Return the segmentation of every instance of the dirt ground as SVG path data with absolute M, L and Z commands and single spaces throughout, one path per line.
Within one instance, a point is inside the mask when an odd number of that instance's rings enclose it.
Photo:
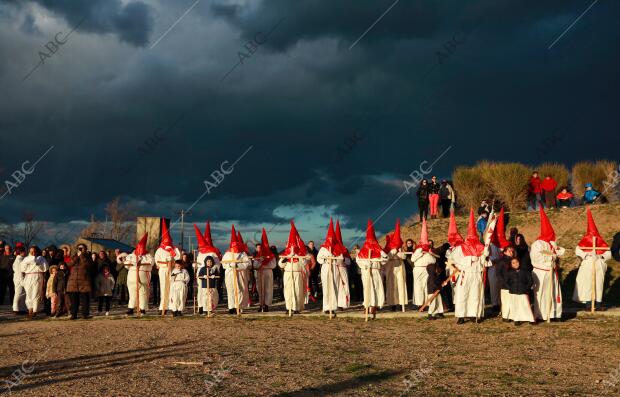
M 237 396 L 257 395 L 296 396 L 335 395 L 351 396 L 460 395 L 514 395 L 529 396 L 616 395 L 620 389 L 620 317 L 576 318 L 559 323 L 515 326 L 494 318 L 479 324 L 456 325 L 453 317 L 435 321 L 414 318 L 378 319 L 367 323 L 358 318 L 338 318 L 330 320 L 322 316 L 274 317 L 248 316 L 239 318 L 223 314 L 212 318 L 186 316 L 174 320 L 151 316 L 136 320 L 119 317 L 84 320 L 0 320 L 0 392 L 15 395 L 53 396 L 76 395 L 159 395 L 191 396 L 206 395 Z

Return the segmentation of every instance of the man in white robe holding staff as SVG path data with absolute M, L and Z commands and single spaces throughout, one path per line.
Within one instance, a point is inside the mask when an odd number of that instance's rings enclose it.
M 595 303 L 601 306 L 603 295 L 604 280 L 607 269 L 607 261 L 611 259 L 611 252 L 609 246 L 600 235 L 593 218 L 590 208 L 588 206 L 587 211 L 587 232 L 575 249 L 575 253 L 581 260 L 577 274 L 573 296 L 574 302 L 580 302 L 586 305 L 586 310 L 593 312 L 596 310 Z
M 342 252 L 343 258 L 341 261 L 337 261 L 338 275 L 339 280 L 337 297 L 338 301 L 338 308 L 345 309 L 350 306 L 350 293 L 348 271 L 350 266 L 352 265 L 351 256 L 343 242 L 339 220 L 337 220 L 335 230 L 336 243 L 338 247 L 338 251 Z
M 562 296 L 560 286 L 559 277 L 557 270 L 559 257 L 564 255 L 565 249 L 557 245 L 555 232 L 546 214 L 540 205 L 540 236 L 532 244 L 530 250 L 530 256 L 533 269 L 533 287 L 535 295 L 534 308 L 534 314 L 537 320 L 543 320 L 549 322 L 553 319 L 561 319 L 562 313 Z
M 228 250 L 224 255 L 221 262 L 225 272 L 225 279 L 228 302 L 229 314 L 235 314 L 240 315 L 242 311 L 247 305 L 248 300 L 246 296 L 248 292 L 246 279 L 243 274 L 249 266 L 251 266 L 250 260 L 244 249 L 243 244 L 238 241 L 234 225 L 232 225 L 231 232 L 230 245 Z
M 356 257 L 356 261 L 361 271 L 363 290 L 363 304 L 365 312 L 365 321 L 368 321 L 368 315 L 372 313 L 372 319 L 376 318 L 376 311 L 384 306 L 385 299 L 385 295 L 381 273 L 382 268 L 388 260 L 388 256 L 381 248 L 376 238 L 373 223 L 369 218 L 366 233 L 366 240 Z
M 145 314 L 148 309 L 149 291 L 151 276 L 151 271 L 153 264 L 153 258 L 148 252 L 146 248 L 148 233 L 145 233 L 135 249 L 132 253 L 125 257 L 124 264 L 128 270 L 127 279 L 127 286 L 129 294 L 128 310 L 127 315 L 134 315 L 134 308 L 138 316 Z
M 394 233 L 386 235 L 386 243 L 384 250 L 388 256 L 388 260 L 384 267 L 386 290 L 386 306 L 392 306 L 392 311 L 399 309 L 404 313 L 408 300 L 406 282 L 405 262 L 402 260 L 406 257 L 402 250 L 403 241 L 401 237 L 400 226 L 400 220 L 397 219 Z
M 416 309 L 424 305 L 427 298 L 427 287 L 429 274 L 426 267 L 437 262 L 435 256 L 432 252 L 430 243 L 428 239 L 428 233 L 426 220 L 424 217 L 422 220 L 420 240 L 411 254 L 411 261 L 413 265 L 413 304 Z
M 278 264 L 283 270 L 284 295 L 286 308 L 290 317 L 294 314 L 298 314 L 304 309 L 306 280 L 308 276 L 308 267 L 311 262 L 310 258 L 307 253 L 306 247 L 298 233 L 293 221 L 291 221 L 291 227 L 286 248 L 280 255 Z
M 179 249 L 174 246 L 166 222 L 162 219 L 161 229 L 162 231 L 162 236 L 160 244 L 155 253 L 155 265 L 158 270 L 161 297 L 160 301 L 159 310 L 159 315 L 165 315 L 169 305 L 170 299 L 171 282 L 170 277 L 175 260 L 179 260 L 181 256 Z
M 252 261 L 253 267 L 256 271 L 257 275 L 257 290 L 259 298 L 259 312 L 268 312 L 273 300 L 273 270 L 276 265 L 276 261 L 275 256 L 271 250 L 265 229 L 262 228 L 261 244 L 256 247 L 257 249 L 256 256 Z
M 330 218 L 328 230 L 325 241 L 320 248 L 317 256 L 317 260 L 321 265 L 321 279 L 323 299 L 323 313 L 329 313 L 330 320 L 338 306 L 338 292 L 340 285 L 340 276 L 337 261 L 343 261 L 343 256 L 339 249 L 336 238 L 332 219 Z

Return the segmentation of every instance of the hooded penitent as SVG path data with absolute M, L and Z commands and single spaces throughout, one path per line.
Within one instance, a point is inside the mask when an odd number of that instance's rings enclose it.
M 204 254 L 209 253 L 215 253 L 220 258 L 220 254 L 218 249 L 212 246 L 202 234 L 197 226 L 194 223 L 194 229 L 198 245 L 198 249 L 200 253 Z
M 176 253 L 175 248 L 166 223 L 163 219 L 162 222 L 161 228 L 162 234 L 162 236 L 161 241 L 159 247 L 167 251 L 172 257 L 176 257 Z
M 453 209 L 450 213 L 449 227 L 448 234 L 448 241 L 451 247 L 456 247 L 460 245 L 465 241 L 458 231 L 456 223 L 455 214 Z
M 471 207 L 468 227 L 468 231 L 466 240 L 461 244 L 462 250 L 464 256 L 480 256 L 484 249 L 484 245 L 480 242 L 476 228 L 476 224 L 475 220 L 474 211 Z
M 264 259 L 262 261 L 263 264 L 267 263 L 272 259 L 274 258 L 274 253 L 271 251 L 269 243 L 267 236 L 267 234 L 264 228 L 262 228 L 261 245 L 261 255 Z
M 338 243 L 337 238 L 335 233 L 332 219 L 330 217 L 330 221 L 325 241 L 321 247 L 327 249 L 334 256 L 338 256 L 341 254 Z
M 137 256 L 141 256 L 146 254 L 147 252 L 146 247 L 148 236 L 148 232 L 143 235 L 143 236 L 136 247 L 133 253 Z
M 506 240 L 505 231 L 504 212 L 504 208 L 502 207 L 499 214 L 494 232 L 492 236 L 491 241 L 494 245 L 503 249 L 511 244 L 510 242 Z
M 403 243 L 401 236 L 400 227 L 400 221 L 401 220 L 397 219 L 395 227 L 394 233 L 389 236 L 389 240 L 387 237 L 386 240 L 386 246 L 384 250 L 389 251 L 393 249 L 398 249 L 402 247 Z
M 339 248 L 344 257 L 349 257 L 350 259 L 350 255 L 347 248 L 346 247 L 343 242 L 339 221 L 337 221 L 336 224 L 335 230 L 336 238 Z
M 609 248 L 609 246 L 604 240 L 601 236 L 597 228 L 592 215 L 590 208 L 588 206 L 587 211 L 587 230 L 585 235 L 579 243 L 578 245 L 583 251 L 587 252 L 591 252 L 594 243 L 596 247 L 601 248 Z M 598 255 L 602 255 L 606 250 L 597 250 L 596 253 Z M 594 237 L 596 240 L 594 241 Z
M 293 221 L 291 221 L 291 227 L 288 240 L 287 245 L 285 249 L 282 253 L 283 256 L 306 256 L 307 252 L 304 244 L 297 230 Z
M 204 239 L 206 243 L 210 248 L 210 251 L 206 251 L 209 252 L 215 252 L 221 259 L 221 253 L 219 249 L 213 245 L 211 234 L 210 222 L 208 221 L 207 220 L 205 228 Z
M 416 249 L 419 248 L 426 252 L 429 252 L 430 248 L 430 243 L 428 237 L 428 232 L 426 220 L 424 217 L 422 220 L 420 240 L 416 246 Z
M 235 253 L 239 253 L 244 252 L 243 245 L 243 244 L 238 241 L 238 237 L 233 224 L 231 230 L 230 244 L 229 247 L 228 252 Z
M 556 237 L 554 230 L 542 206 L 540 206 L 540 234 L 537 240 L 541 240 L 550 243 L 551 241 L 555 241 Z
M 237 231 L 237 240 L 240 244 L 242 248 L 243 252 L 248 253 L 248 247 L 245 243 L 243 239 L 240 231 Z
M 357 257 L 361 259 L 377 259 L 381 257 L 382 250 L 376 238 L 374 227 L 372 222 L 369 218 L 367 225 L 366 236 L 366 240 L 363 245 L 358 254 Z

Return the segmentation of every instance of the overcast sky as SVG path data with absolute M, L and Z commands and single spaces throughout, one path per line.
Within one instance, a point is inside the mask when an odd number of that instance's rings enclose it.
M 618 92 L 620 3 L 606 0 L 524 2 L 515 0 L 443 1 L 179 0 L 175 1 L 119 0 L 1 0 L 0 5 L 0 181 L 0 218 L 16 223 L 25 210 L 56 228 L 94 216 L 104 218 L 103 206 L 117 195 L 139 208 L 141 214 L 177 219 L 176 211 L 191 208 L 190 223 L 211 219 L 222 246 L 231 222 L 237 223 L 248 240 L 265 225 L 274 241 L 287 239 L 289 218 L 294 218 L 304 239 L 323 240 L 330 215 L 343 221 L 346 242 L 361 236 L 368 218 L 378 219 L 378 232 L 392 229 L 396 217 L 407 218 L 418 209 L 413 191 L 407 195 L 402 181 L 425 160 L 439 178 L 450 176 L 455 166 L 485 159 L 519 161 L 534 165 L 548 159 L 570 165 L 579 160 L 618 159 Z M 8 193 L 5 182 L 26 162 L 29 175 Z M 536 149 L 554 138 L 543 160 Z M 212 172 L 226 170 L 223 179 Z

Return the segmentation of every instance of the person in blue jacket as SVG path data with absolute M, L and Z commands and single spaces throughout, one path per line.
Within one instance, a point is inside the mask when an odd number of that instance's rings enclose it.
M 477 222 L 477 230 L 479 234 L 481 242 L 483 239 L 484 232 L 487 226 L 488 220 L 488 212 L 484 211 L 480 213 L 480 216 Z
M 601 194 L 600 192 L 596 191 L 593 187 L 592 183 L 586 183 L 585 186 L 585 190 L 584 194 L 583 199 L 584 204 L 591 204 L 595 202 L 599 197 Z

